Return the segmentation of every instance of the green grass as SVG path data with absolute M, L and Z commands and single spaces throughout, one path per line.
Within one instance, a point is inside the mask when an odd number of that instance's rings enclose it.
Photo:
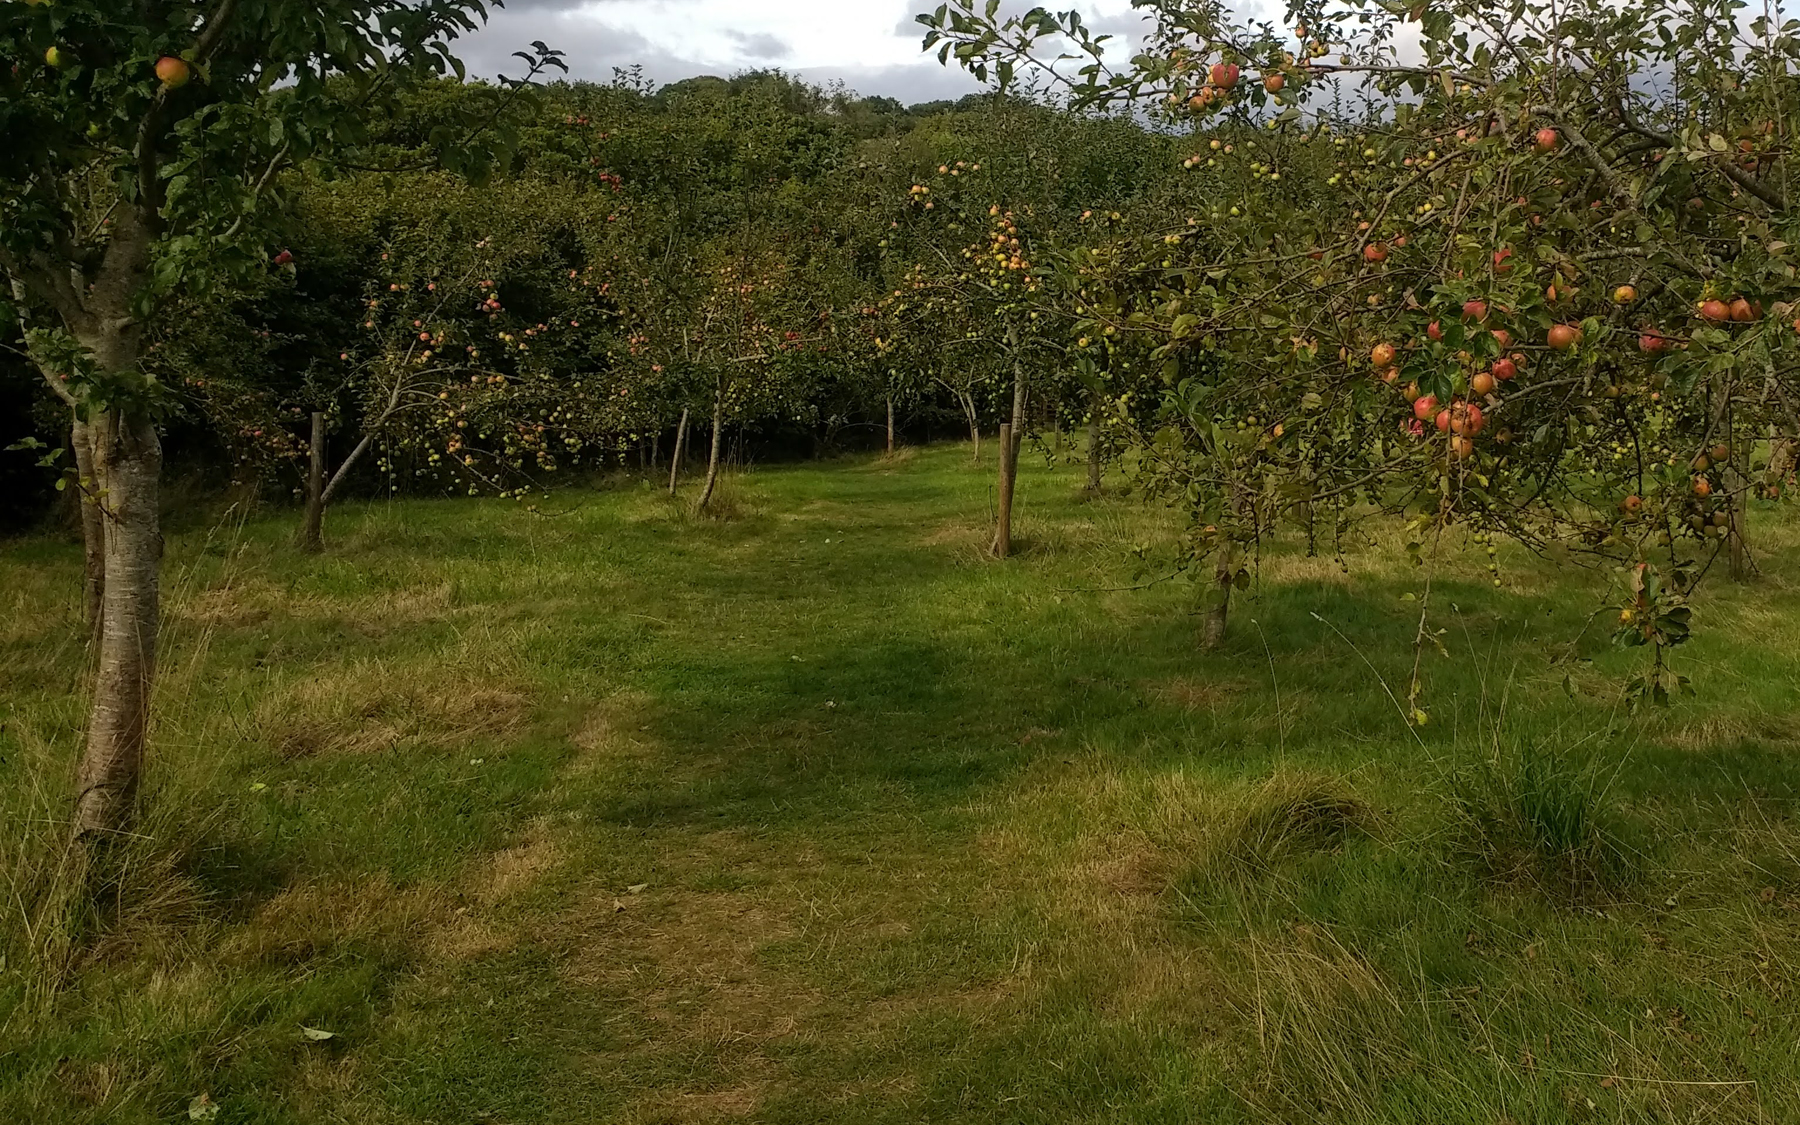
M 1127 550 L 1179 530 L 1162 509 L 1080 495 L 1081 470 L 1026 457 L 1017 559 L 983 560 L 991 477 L 957 448 L 761 471 L 732 482 L 730 520 L 695 519 L 636 482 L 556 495 L 543 518 L 488 500 L 372 503 L 334 511 L 323 558 L 294 553 L 290 515 L 176 524 L 168 546 L 168 637 L 143 835 L 120 849 L 110 897 L 88 914 L 46 910 L 47 872 L 83 714 L 78 549 L 49 537 L 0 544 L 0 1122 L 177 1122 L 204 1093 L 224 1123 L 1081 1122 L 1550 1123 L 1799 1120 L 1800 787 L 1800 533 L 1772 510 L 1754 516 L 1766 575 L 1747 590 L 1713 586 L 1697 604 L 1698 639 L 1677 655 L 1700 693 L 1665 712 L 1629 717 L 1617 691 L 1636 658 L 1585 639 L 1571 697 L 1550 657 L 1580 632 L 1602 580 L 1502 555 L 1506 590 L 1490 588 L 1479 549 L 1447 556 L 1432 586 L 1448 654 L 1425 659 L 1427 728 L 1406 729 L 1381 681 L 1404 693 L 1423 578 L 1389 541 L 1356 552 L 1350 574 L 1287 543 L 1271 551 L 1222 651 L 1198 651 L 1197 592 L 1177 581 L 1140 589 Z

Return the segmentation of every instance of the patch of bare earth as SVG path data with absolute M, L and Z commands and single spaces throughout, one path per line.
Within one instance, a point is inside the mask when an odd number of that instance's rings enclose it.
M 1192 676 L 1178 676 L 1146 684 L 1148 694 L 1165 703 L 1195 711 L 1210 711 L 1241 696 L 1253 688 L 1246 681 L 1234 679 L 1203 679 Z

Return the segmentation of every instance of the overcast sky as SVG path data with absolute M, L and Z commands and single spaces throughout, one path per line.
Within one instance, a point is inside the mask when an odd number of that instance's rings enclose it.
M 461 53 L 473 74 L 519 73 L 510 53 L 537 39 L 565 52 L 573 78 L 610 81 L 613 68 L 639 63 L 658 84 L 702 74 L 727 75 L 750 68 L 777 67 L 820 84 L 840 80 L 861 94 L 892 96 L 908 104 L 974 92 L 980 87 L 957 66 L 945 67 L 919 49 L 924 30 L 913 20 L 914 13 L 936 7 L 935 0 L 683 0 L 508 0 L 479 34 L 461 43 Z M 1127 0 L 1075 0 L 1093 26 L 1123 33 L 1143 26 Z

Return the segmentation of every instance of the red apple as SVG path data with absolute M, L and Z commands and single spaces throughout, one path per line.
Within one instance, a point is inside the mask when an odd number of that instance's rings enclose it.
M 1731 309 L 1725 302 L 1715 299 L 1711 299 L 1701 303 L 1699 307 L 1699 313 L 1703 319 L 1714 322 L 1724 322 L 1731 319 Z
M 1563 324 L 1557 324 L 1550 329 L 1548 335 L 1548 344 L 1553 350 L 1566 351 L 1578 343 L 1581 337 L 1580 330 L 1574 326 Z
M 178 89 L 187 84 L 191 76 L 190 68 L 185 61 L 177 57 L 165 56 L 157 61 L 154 68 L 155 74 L 164 86 L 170 89 Z
M 1548 153 L 1553 151 L 1560 145 L 1561 139 L 1557 129 L 1546 127 L 1537 131 L 1534 136 L 1533 143 L 1539 153 Z
M 1494 378 L 1503 381 L 1514 379 L 1517 375 L 1518 370 L 1516 364 L 1511 359 L 1503 358 L 1495 361 L 1491 372 Z

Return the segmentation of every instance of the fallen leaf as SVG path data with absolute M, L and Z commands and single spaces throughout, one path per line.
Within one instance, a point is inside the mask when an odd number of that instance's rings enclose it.
M 300 1029 L 303 1037 L 311 1041 L 318 1042 L 329 1040 L 336 1036 L 333 1032 L 302 1025 Z

